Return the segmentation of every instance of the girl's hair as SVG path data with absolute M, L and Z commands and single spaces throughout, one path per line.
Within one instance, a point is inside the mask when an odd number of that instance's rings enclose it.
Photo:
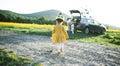
M 64 21 L 61 19 L 56 19 L 58 23 L 60 23 Z

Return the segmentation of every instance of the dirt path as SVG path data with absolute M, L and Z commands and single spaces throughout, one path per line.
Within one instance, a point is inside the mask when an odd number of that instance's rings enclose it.
M 104 65 L 113 66 L 119 66 L 120 64 L 120 48 L 111 47 L 103 45 L 97 44 L 92 44 L 83 42 L 79 42 L 70 40 L 66 42 L 65 47 L 65 54 L 61 56 L 60 56 L 56 53 L 51 53 L 48 51 L 52 49 L 51 48 L 52 43 L 50 39 L 50 37 L 37 35 L 20 34 L 17 34 L 9 31 L 5 31 L 1 30 L 0 33 L 0 48 L 6 48 L 8 50 L 14 50 L 15 54 L 27 57 L 33 60 L 33 63 L 31 63 L 31 66 L 35 63 L 42 63 L 43 65 L 50 66 L 52 65 L 57 66 L 75 66 L 106 66 Z

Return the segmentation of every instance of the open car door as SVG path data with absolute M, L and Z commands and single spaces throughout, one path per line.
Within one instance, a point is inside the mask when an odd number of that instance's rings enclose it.
M 73 17 L 74 18 L 78 20 L 81 20 L 81 14 L 79 10 L 70 10 L 70 12 Z

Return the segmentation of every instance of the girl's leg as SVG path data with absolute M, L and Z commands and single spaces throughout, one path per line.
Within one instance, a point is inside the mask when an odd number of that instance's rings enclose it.
M 53 43 L 52 46 L 52 52 L 59 51 L 60 47 L 59 48 L 59 43 Z
M 56 45 L 57 51 L 60 52 L 61 46 L 60 42 L 59 44 Z
M 54 43 L 52 44 L 52 48 L 51 52 L 57 51 L 56 50 L 56 44 Z
M 64 43 L 61 43 L 61 49 L 60 47 L 62 53 L 63 51 L 64 53 Z

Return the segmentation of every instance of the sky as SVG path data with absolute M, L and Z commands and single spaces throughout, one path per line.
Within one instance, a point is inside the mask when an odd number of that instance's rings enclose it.
M 75 9 L 79 9 L 77 10 L 81 9 L 86 8 L 90 11 L 90 15 L 93 16 L 91 17 L 102 23 L 109 24 L 119 27 L 120 27 L 120 10 L 119 5 L 120 7 L 119 0 L 0 0 L 0 9 L 13 11 L 14 12 L 23 14 L 27 14 L 37 12 L 48 10 L 53 9 L 59 10 L 69 15 L 70 15 L 69 10 Z

